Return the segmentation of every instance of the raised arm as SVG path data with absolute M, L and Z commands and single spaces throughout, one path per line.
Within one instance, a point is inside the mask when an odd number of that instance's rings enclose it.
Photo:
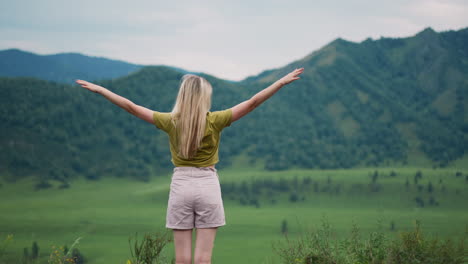
M 76 82 L 84 88 L 88 89 L 90 91 L 100 94 L 107 99 L 116 105 L 122 108 L 133 115 L 143 120 L 153 124 L 153 110 L 134 104 L 133 102 L 121 96 L 116 94 L 101 86 L 82 80 L 76 80 Z
M 304 69 L 300 68 L 301 69 L 296 69 L 290 73 L 286 75 L 268 87 L 259 92 L 249 99 L 233 107 L 232 108 L 232 122 L 236 121 L 244 116 L 249 113 L 269 98 L 285 85 L 286 85 L 300 78 L 298 76 L 302 73 Z

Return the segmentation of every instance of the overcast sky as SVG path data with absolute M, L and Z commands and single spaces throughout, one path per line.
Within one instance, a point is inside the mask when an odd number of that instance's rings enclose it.
M 432 27 L 435 31 L 457 30 L 468 26 L 468 0 L 342 0 L 266 1 L 244 0 L 220 1 L 96 0 L 1 0 L 0 5 L 0 49 L 17 48 L 41 54 L 50 54 L 64 52 L 78 52 L 86 55 L 103 57 L 147 65 L 169 65 L 211 74 L 224 79 L 239 80 L 267 69 L 281 67 L 320 48 L 338 37 L 359 42 L 369 37 L 376 39 L 382 37 L 405 37 L 413 35 L 427 27 Z

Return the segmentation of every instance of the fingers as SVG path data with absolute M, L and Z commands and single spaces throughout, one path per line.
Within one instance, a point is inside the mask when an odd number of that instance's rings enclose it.
M 76 84 L 77 83 L 83 87 L 87 86 L 87 82 L 82 80 L 76 80 Z
M 296 75 L 301 74 L 304 70 L 304 68 L 301 68 L 297 69 L 294 71 L 296 74 Z
M 77 79 L 79 80 L 74 81 L 77 83 L 82 87 L 88 89 L 90 88 L 90 84 L 92 84 L 86 81 L 82 80 Z
M 75 81 L 77 83 L 81 85 L 86 85 L 90 83 L 88 82 L 83 80 L 79 80 L 79 79 Z
M 304 69 L 305 68 L 296 68 L 295 70 L 290 73 L 293 77 L 295 77 L 303 73 Z

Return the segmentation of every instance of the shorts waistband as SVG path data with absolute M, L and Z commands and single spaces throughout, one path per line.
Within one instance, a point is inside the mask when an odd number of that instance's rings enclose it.
M 214 168 L 210 167 L 174 167 L 174 172 L 204 172 L 209 171 L 216 172 L 218 171 Z

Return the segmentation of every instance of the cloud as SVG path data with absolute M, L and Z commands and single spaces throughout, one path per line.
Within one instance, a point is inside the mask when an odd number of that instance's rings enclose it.
M 410 36 L 429 26 L 437 30 L 465 26 L 468 22 L 464 14 L 468 13 L 466 1 L 446 0 L 397 0 L 391 1 L 357 0 L 350 1 L 326 0 L 309 1 L 305 0 L 285 1 L 276 0 L 264 1 L 217 1 L 213 0 L 187 1 L 140 0 L 134 3 L 123 0 L 84 0 L 76 1 L 50 0 L 35 1 L 31 0 L 0 1 L 0 48 L 20 48 L 43 54 L 63 52 L 79 52 L 94 56 L 100 56 L 142 64 L 164 64 L 209 73 L 221 78 L 239 80 L 264 70 L 283 66 L 295 60 L 302 58 L 338 37 L 360 42 L 368 37 L 388 36 L 393 37 Z
M 417 16 L 426 16 L 434 18 L 439 18 L 450 19 L 454 17 L 457 19 L 463 17 L 465 18 L 465 22 L 468 21 L 467 16 L 467 9 L 466 5 L 454 1 L 450 1 L 444 0 L 445 1 L 435 0 L 417 0 L 410 3 L 408 7 L 409 12 Z
M 437 0 L 416 0 L 409 3 L 406 10 L 405 10 L 409 17 L 413 19 L 427 24 L 439 30 L 452 28 L 457 28 L 461 26 L 466 26 L 468 23 L 468 6 L 467 2 L 444 0 L 445 1 Z

